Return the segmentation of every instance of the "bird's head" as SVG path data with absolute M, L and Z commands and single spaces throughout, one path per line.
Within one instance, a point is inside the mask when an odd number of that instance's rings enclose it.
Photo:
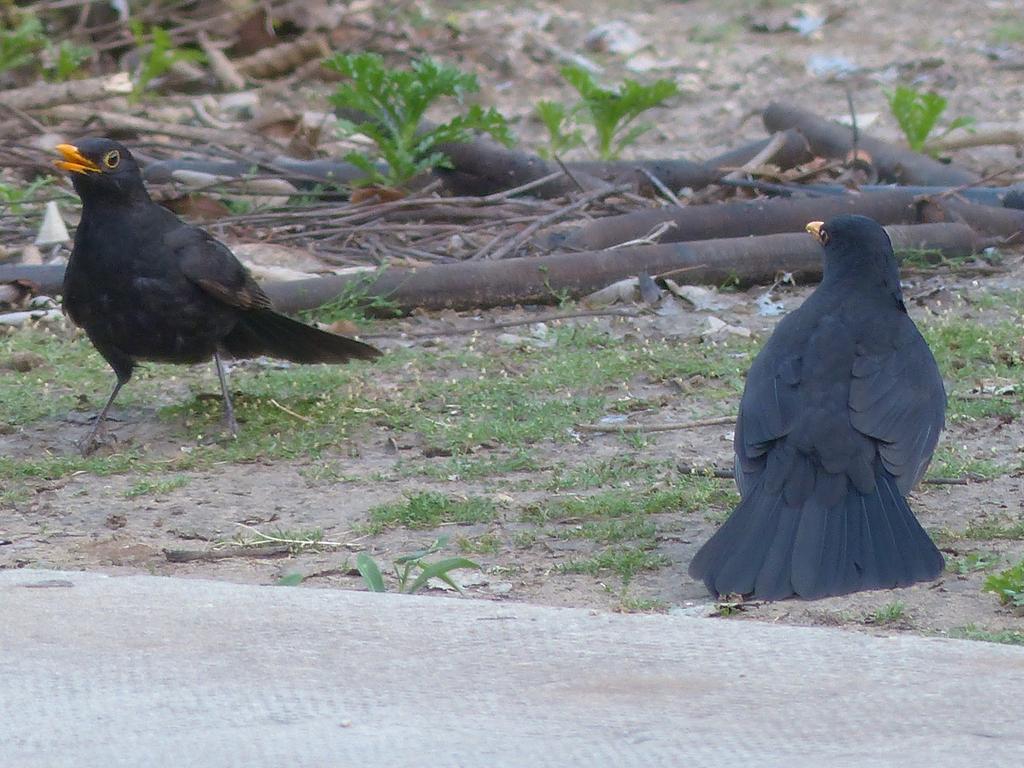
M 85 138 L 73 144 L 60 144 L 56 148 L 62 159 L 53 162 L 57 167 L 70 172 L 75 189 L 86 205 L 92 202 L 130 200 L 148 196 L 143 183 L 140 168 L 127 148 L 114 140 L 103 138 Z
M 807 224 L 806 229 L 824 248 L 824 269 L 826 278 L 847 274 L 857 274 L 876 277 L 881 281 L 899 284 L 898 268 L 890 239 L 884 228 L 873 219 L 861 215 L 843 214 L 824 222 L 816 221 Z

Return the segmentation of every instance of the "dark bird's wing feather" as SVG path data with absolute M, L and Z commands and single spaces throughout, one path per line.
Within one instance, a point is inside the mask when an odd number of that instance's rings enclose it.
M 177 253 L 181 270 L 186 277 L 214 298 L 225 304 L 242 309 L 268 309 L 272 306 L 270 300 L 245 268 L 228 248 L 201 229 L 189 226 L 179 226 L 167 233 L 164 239 L 166 245 Z
M 239 309 L 236 326 L 220 342 L 221 348 L 232 357 L 245 358 L 266 355 L 301 363 L 336 363 L 355 358 L 370 359 L 380 356 L 379 350 L 356 340 L 322 331 L 274 312 L 269 298 L 229 249 L 202 230 L 182 225 L 166 235 L 165 242 L 177 252 L 182 273 L 216 301 Z
M 879 350 L 861 349 L 853 364 L 849 403 L 851 414 L 851 423 L 858 431 L 879 441 L 879 451 L 883 465 L 895 478 L 900 492 L 906 494 L 917 484 L 925 472 L 943 427 L 946 397 L 940 372 L 926 343 L 910 319 L 904 316 L 904 321 L 899 323 L 893 348 Z

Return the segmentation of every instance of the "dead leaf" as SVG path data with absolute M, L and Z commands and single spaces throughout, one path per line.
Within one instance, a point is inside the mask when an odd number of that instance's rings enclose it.
M 230 215 L 231 211 L 224 203 L 210 196 L 202 194 L 189 194 L 167 199 L 160 201 L 162 205 L 178 215 L 197 220 L 209 221 L 218 220 Z

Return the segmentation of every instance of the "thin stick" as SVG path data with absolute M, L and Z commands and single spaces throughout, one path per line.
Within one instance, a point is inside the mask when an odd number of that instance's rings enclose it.
M 403 333 L 383 332 L 360 334 L 360 338 L 390 338 L 402 336 L 416 338 L 427 338 L 445 335 L 452 335 L 471 334 L 479 332 L 496 330 L 529 324 L 550 322 L 567 319 L 603 316 L 638 317 L 643 313 L 633 310 L 609 310 L 584 310 L 571 312 L 553 313 L 516 320 L 497 322 L 481 326 L 447 329 L 432 331 L 416 331 Z
M 297 539 L 292 539 L 274 536 L 267 534 L 252 526 L 242 523 L 236 523 L 239 527 L 244 528 L 254 533 L 259 539 L 255 542 L 248 543 L 243 542 L 239 545 L 251 547 L 256 546 L 266 542 L 271 542 L 282 544 L 305 546 L 330 547 L 343 548 L 352 548 L 355 543 L 365 537 L 347 542 L 336 542 L 321 540 L 314 541 Z
M 574 202 L 546 215 L 539 218 L 525 228 L 507 243 L 492 254 L 486 257 L 493 260 L 500 259 L 514 251 L 529 240 L 537 231 L 582 208 L 600 199 L 628 189 L 628 185 L 593 191 L 583 196 Z M 479 252 L 474 258 L 481 258 Z
M 638 166 L 637 170 L 647 177 L 654 187 L 665 197 L 680 208 L 684 207 L 682 203 L 676 195 L 654 174 L 650 170 L 643 166 Z
M 578 431 L 596 433 L 617 433 L 622 432 L 631 433 L 671 431 L 722 425 L 731 425 L 735 423 L 735 416 L 728 416 L 687 422 L 668 422 L 660 424 L 646 425 L 639 424 L 627 425 L 610 425 L 592 424 L 575 426 Z
M 306 423 L 313 423 L 313 420 L 298 413 L 277 402 L 275 399 L 271 398 L 270 403 L 277 408 L 287 414 L 297 419 Z

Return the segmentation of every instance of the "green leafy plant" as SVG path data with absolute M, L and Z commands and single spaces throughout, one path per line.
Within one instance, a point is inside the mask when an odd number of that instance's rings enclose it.
M 46 176 L 38 178 L 24 186 L 17 186 L 0 182 L 0 212 L 8 212 L 14 214 L 19 214 L 24 212 L 26 206 L 42 201 L 36 198 L 41 191 L 45 191 L 53 184 L 53 177 Z
M 946 109 L 948 102 L 946 98 L 934 92 L 923 92 L 913 88 L 901 85 L 894 90 L 885 93 L 892 113 L 905 135 L 911 150 L 922 152 L 929 136 L 935 128 L 939 118 Z M 939 135 L 940 138 L 956 128 L 970 127 L 975 122 L 974 118 L 962 116 L 953 120 Z
M 35 16 L 25 16 L 15 28 L 0 30 L 0 72 L 20 67 L 33 61 L 35 52 L 43 48 L 46 42 L 41 23 Z
M 56 82 L 66 81 L 78 72 L 82 64 L 94 54 L 94 50 L 87 46 L 80 46 L 68 40 L 62 40 L 58 46 L 48 42 L 46 47 L 48 63 L 43 66 L 49 80 Z
M 437 167 L 451 168 L 451 161 L 437 148 L 444 143 L 468 141 L 477 132 L 485 132 L 508 146 L 511 142 L 505 118 L 493 108 L 485 110 L 478 105 L 471 105 L 462 113 L 444 123 L 421 129 L 421 122 L 428 108 L 440 99 L 450 97 L 461 103 L 465 94 L 477 91 L 479 87 L 475 76 L 429 58 L 413 61 L 407 70 L 387 68 L 381 55 L 371 53 L 338 54 L 326 60 L 325 65 L 344 76 L 347 81 L 337 87 L 330 100 L 338 107 L 360 113 L 362 122 L 342 121 L 342 131 L 364 134 L 375 143 L 379 156 L 388 166 L 384 170 L 372 158 L 355 151 L 344 158 L 365 172 L 364 185 L 401 186 L 418 174 Z
M 152 80 L 166 73 L 176 62 L 200 62 L 205 60 L 204 54 L 200 51 L 188 49 L 180 49 L 175 47 L 168 32 L 157 25 L 149 28 L 148 35 L 152 39 L 148 47 L 146 41 L 147 33 L 139 20 L 132 20 L 130 26 L 137 45 L 140 50 L 145 50 L 135 81 L 132 95 L 134 99 L 138 99 Z
M 549 143 L 548 147 L 540 149 L 540 154 L 548 158 L 560 155 L 571 149 L 585 145 L 582 130 L 573 126 L 574 118 L 573 111 L 566 109 L 565 105 L 558 102 L 546 101 L 539 101 L 536 106 L 538 116 L 548 132 L 549 138 Z
M 995 593 L 1002 604 L 1015 608 L 1024 608 L 1024 559 L 1017 565 L 987 577 L 983 586 L 984 591 Z
M 571 127 L 581 122 L 590 124 L 595 131 L 596 153 L 601 160 L 617 159 L 623 150 L 634 143 L 651 128 L 651 124 L 635 122 L 644 112 L 658 106 L 678 92 L 677 84 L 667 79 L 659 79 L 648 86 L 628 78 L 615 90 L 601 87 L 586 69 L 575 65 L 567 65 L 561 69 L 562 75 L 580 96 L 580 100 L 568 109 L 561 105 L 548 102 L 538 104 L 538 115 L 549 131 L 551 150 L 554 154 L 582 143 L 582 136 L 579 130 Z
M 431 578 L 438 578 L 462 594 L 464 589 L 451 577 L 450 572 L 457 569 L 480 569 L 478 564 L 466 558 L 454 557 L 427 563 L 424 558 L 441 550 L 447 545 L 449 537 L 443 536 L 438 538 L 428 547 L 397 558 L 393 561 L 393 569 L 398 582 L 398 591 L 410 595 L 425 586 Z M 382 572 L 376 561 L 366 553 L 360 553 L 356 560 L 356 566 L 369 590 L 375 592 L 383 592 L 387 591 Z
M 387 268 L 383 266 L 376 270 L 365 273 L 356 279 L 347 282 L 335 298 L 317 308 L 299 313 L 304 320 L 329 324 L 344 320 L 359 324 L 365 324 L 371 316 L 396 316 L 400 314 L 397 303 L 386 296 L 371 292 L 372 287 L 383 275 Z

